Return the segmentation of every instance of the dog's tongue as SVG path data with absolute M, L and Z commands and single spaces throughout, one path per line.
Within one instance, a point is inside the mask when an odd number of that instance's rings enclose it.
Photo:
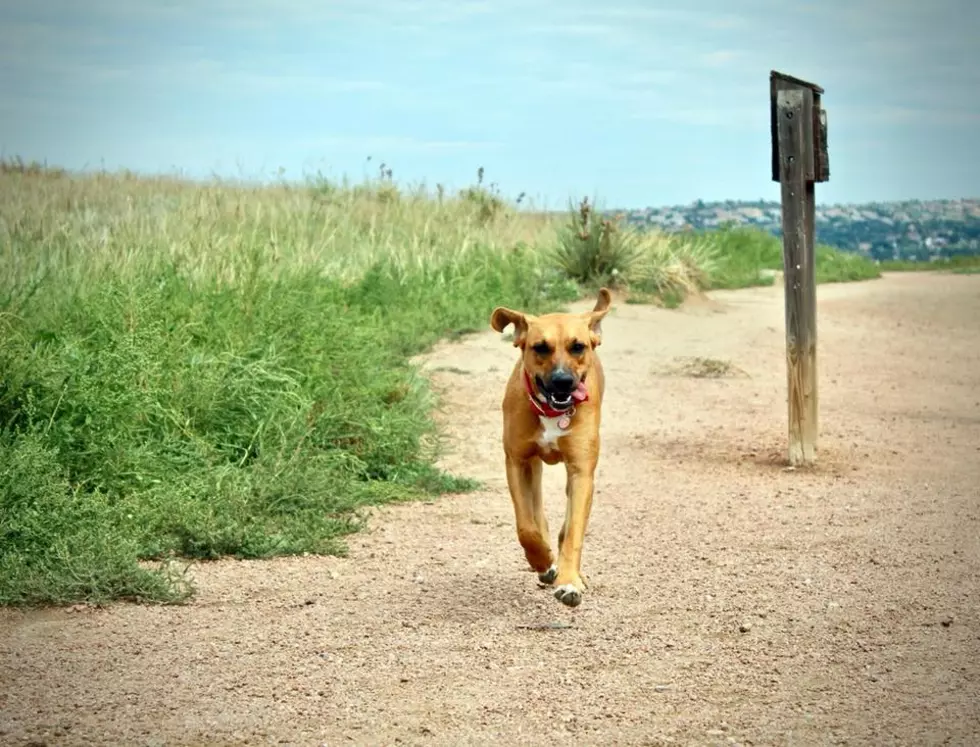
M 588 393 L 586 388 L 585 383 L 580 381 L 576 389 L 572 394 L 572 396 L 576 401 L 580 402 L 585 401 L 588 397 Z

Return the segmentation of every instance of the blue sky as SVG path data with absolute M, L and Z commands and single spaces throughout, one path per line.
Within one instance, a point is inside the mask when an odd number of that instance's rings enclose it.
M 254 178 L 311 174 L 358 179 L 386 162 L 398 181 L 465 186 L 481 165 L 508 196 L 524 191 L 540 205 L 563 208 L 569 198 L 596 194 L 608 208 L 674 204 L 700 199 L 779 199 L 769 173 L 768 74 L 772 67 L 816 82 L 826 88 L 832 178 L 816 190 L 821 203 L 980 195 L 980 67 L 975 39 L 980 38 L 980 4 L 973 0 L 693 0 L 683 3 L 656 0 L 557 1 L 475 0 L 37 0 L 33 3 L 0 3 L 0 148 L 4 154 L 75 168 L 115 168 Z

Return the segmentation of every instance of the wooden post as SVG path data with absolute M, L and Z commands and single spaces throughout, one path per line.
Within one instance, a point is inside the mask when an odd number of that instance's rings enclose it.
M 829 180 L 829 164 L 826 145 L 826 116 L 820 106 L 821 87 L 772 70 L 770 78 L 773 180 L 781 183 L 788 404 L 788 458 L 791 466 L 811 465 L 815 462 L 818 428 L 817 347 L 815 258 L 815 182 Z

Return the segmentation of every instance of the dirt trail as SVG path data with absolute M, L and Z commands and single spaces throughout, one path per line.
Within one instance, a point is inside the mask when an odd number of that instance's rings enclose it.
M 439 347 L 426 361 L 443 396 L 452 449 L 445 467 L 487 481 L 482 493 L 378 510 L 369 531 L 352 539 L 350 557 L 214 563 L 196 569 L 200 595 L 185 608 L 120 606 L 92 611 L 0 612 L 0 744 L 551 745 L 558 739 L 585 745 L 979 744 L 980 731 L 980 276 L 911 274 L 819 289 L 821 420 L 820 467 L 812 474 L 781 469 L 785 416 L 781 290 L 773 288 L 719 293 L 676 312 L 618 303 L 605 324 L 602 354 L 608 381 L 597 495 L 582 562 L 592 584 L 579 608 L 567 610 L 537 585 L 517 544 L 501 466 L 499 398 L 516 352 L 491 332 Z M 710 379 L 664 373 L 686 355 L 730 361 L 737 375 Z M 560 516 L 562 471 L 552 467 L 544 478 L 549 516 Z

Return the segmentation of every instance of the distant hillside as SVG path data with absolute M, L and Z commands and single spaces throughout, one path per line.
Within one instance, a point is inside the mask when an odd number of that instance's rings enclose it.
M 980 199 L 915 201 L 856 205 L 818 205 L 816 209 L 816 237 L 819 242 L 881 260 L 890 259 L 926 260 L 965 254 L 980 255 Z M 730 224 L 754 226 L 781 237 L 781 208 L 778 202 L 754 201 L 730 201 L 709 203 L 698 201 L 689 205 L 624 211 L 618 211 L 630 224 L 670 231 L 711 229 Z

